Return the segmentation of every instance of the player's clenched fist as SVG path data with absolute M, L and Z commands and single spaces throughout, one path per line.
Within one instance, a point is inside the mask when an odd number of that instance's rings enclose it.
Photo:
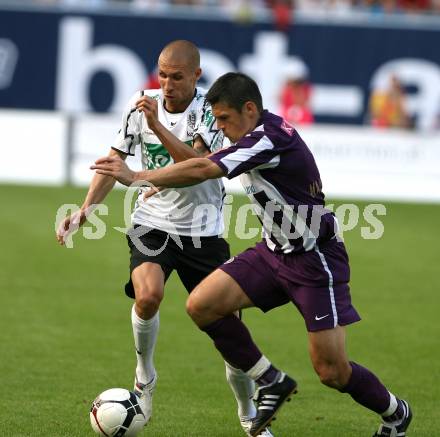
M 77 230 L 81 226 L 85 223 L 86 219 L 86 214 L 83 210 L 79 210 L 63 219 L 59 225 L 57 229 L 56 236 L 58 242 L 62 245 L 66 244 L 67 237 Z
M 136 107 L 139 111 L 144 112 L 148 125 L 153 130 L 159 121 L 158 118 L 158 105 L 157 100 L 145 95 L 136 101 Z

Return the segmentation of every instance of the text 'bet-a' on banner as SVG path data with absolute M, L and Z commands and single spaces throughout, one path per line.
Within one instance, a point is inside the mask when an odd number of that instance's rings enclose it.
M 440 99 L 440 24 L 427 26 L 410 24 L 403 20 L 388 26 L 384 20 L 352 23 L 348 22 L 336 23 L 301 20 L 299 16 L 287 33 L 275 32 L 271 23 L 257 23 L 247 26 L 220 19 L 175 18 L 134 14 L 85 14 L 50 11 L 0 10 L 0 107 L 11 108 L 57 110 L 69 112 L 119 112 L 133 93 L 144 86 L 149 76 L 154 73 L 161 48 L 173 39 L 188 39 L 200 46 L 203 72 L 202 85 L 209 86 L 220 74 L 238 69 L 250 75 L 260 84 L 266 108 L 276 111 L 281 87 L 286 78 L 306 73 L 313 86 L 312 109 L 318 123 L 364 124 L 371 89 L 384 86 L 392 73 L 396 74 L 408 91 L 407 106 L 417 128 L 427 130 L 438 128 Z

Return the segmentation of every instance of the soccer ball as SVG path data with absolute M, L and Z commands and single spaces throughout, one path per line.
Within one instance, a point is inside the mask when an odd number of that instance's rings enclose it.
M 101 393 L 93 402 L 90 412 L 90 419 L 93 430 L 100 436 L 113 437 L 134 437 L 138 435 L 146 423 L 145 416 L 139 404 L 139 399 L 136 394 L 125 389 L 119 388 L 112 388 Z

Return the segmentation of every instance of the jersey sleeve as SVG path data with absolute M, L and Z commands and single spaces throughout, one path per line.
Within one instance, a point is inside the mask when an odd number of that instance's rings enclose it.
M 136 109 L 135 102 L 143 95 L 143 91 L 135 93 L 129 101 L 123 112 L 122 116 L 121 127 L 117 135 L 112 148 L 125 154 L 130 155 L 134 155 L 136 145 L 140 144 L 140 134 L 141 130 L 139 113 Z
M 211 106 L 205 99 L 201 112 L 200 120 L 194 132 L 194 137 L 199 136 L 201 137 L 209 151 L 214 152 L 222 148 L 225 139 L 222 131 L 217 128 L 216 120 L 212 112 Z
M 233 178 L 241 174 L 254 169 L 263 169 L 276 167 L 280 161 L 280 157 L 279 152 L 270 139 L 263 132 L 255 131 L 244 137 L 235 144 L 229 147 L 219 150 L 208 157 L 212 161 L 216 163 L 225 172 L 225 176 L 229 179 Z

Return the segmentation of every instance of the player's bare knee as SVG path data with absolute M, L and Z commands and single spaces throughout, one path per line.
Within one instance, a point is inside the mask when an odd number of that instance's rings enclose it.
M 163 297 L 163 293 L 159 290 L 152 290 L 145 288 L 140 290 L 136 290 L 136 305 L 138 309 L 139 309 L 143 316 L 146 316 L 146 318 L 152 317 L 158 310 Z
M 201 326 L 205 325 L 210 322 L 212 313 L 208 304 L 207 306 L 205 301 L 197 297 L 197 294 L 190 294 L 187 300 L 186 305 L 186 310 L 188 314 L 197 325 Z
M 201 312 L 202 314 L 202 310 L 201 306 L 196 298 L 191 294 L 190 294 L 186 302 L 186 310 L 188 314 L 193 320 L 197 324 L 200 317 Z
M 329 387 L 337 389 L 342 389 L 346 384 L 346 376 L 340 367 L 335 364 L 329 363 L 320 363 L 313 366 L 320 379 L 321 383 Z
M 335 367 L 328 363 L 322 362 L 318 363 L 314 363 L 314 369 L 318 376 L 322 384 L 323 384 L 330 387 L 334 387 L 337 376 L 336 374 Z

